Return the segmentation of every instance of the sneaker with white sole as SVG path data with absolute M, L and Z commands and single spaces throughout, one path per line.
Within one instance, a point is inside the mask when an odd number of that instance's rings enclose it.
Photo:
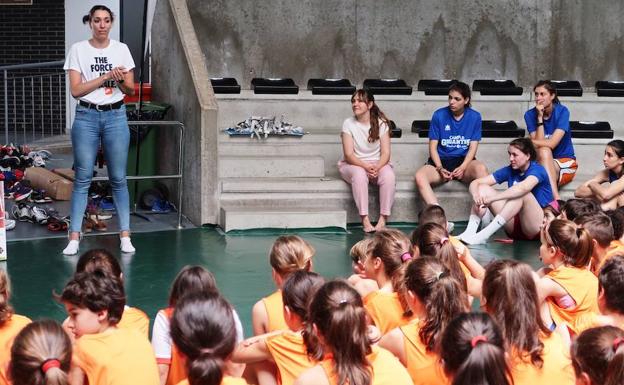
M 43 225 L 47 224 L 49 216 L 45 209 L 42 208 L 37 206 L 32 206 L 31 209 L 32 217 L 37 224 Z
M 68 244 L 64 250 L 61 252 L 65 255 L 74 255 L 78 253 L 79 247 L 79 240 L 70 240 Z
M 120 240 L 120 248 L 121 252 L 126 253 L 134 253 L 136 250 L 132 244 L 131 241 L 130 237 L 121 237 Z

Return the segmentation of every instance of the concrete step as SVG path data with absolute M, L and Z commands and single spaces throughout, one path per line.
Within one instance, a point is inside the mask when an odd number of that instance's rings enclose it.
M 249 156 L 243 155 L 232 155 L 220 156 L 219 163 L 219 174 L 221 178 L 238 178 L 261 177 L 324 177 L 324 160 L 322 156 L 308 155 L 288 156 L 263 154 Z
M 220 135 L 219 151 L 222 157 L 238 155 L 245 156 L 267 156 L 271 154 L 278 154 L 282 156 L 321 156 L 324 160 L 324 175 L 338 177 L 337 162 L 342 156 L 342 150 L 339 132 L 326 129 L 318 133 L 312 133 L 300 138 L 269 138 L 262 140 L 236 137 L 231 139 L 227 134 Z M 429 156 L 427 138 L 420 138 L 415 134 L 404 132 L 403 137 L 392 139 L 391 154 L 391 161 L 397 174 L 414 174 L 419 167 L 426 163 Z M 581 174 L 594 173 L 603 168 L 602 161 L 605 146 L 608 140 L 600 139 L 573 139 Z M 489 170 L 495 170 L 508 164 L 507 146 L 510 140 L 503 138 L 484 138 L 480 144 L 477 154 L 477 158 L 485 163 Z
M 335 227 L 346 228 L 347 220 L 347 213 L 343 210 L 299 207 L 293 208 L 282 208 L 255 206 L 245 207 L 226 207 L 221 208 L 220 226 L 227 232 L 233 230 L 242 230 L 258 228 L 312 228 Z
M 221 206 L 231 208 L 236 207 L 242 210 L 248 207 L 263 207 L 278 210 L 293 210 L 303 207 L 316 210 L 344 210 L 347 214 L 348 223 L 359 223 L 359 215 L 354 204 L 350 186 L 339 178 L 326 177 L 322 178 L 234 178 L 221 180 Z M 423 207 L 423 203 L 416 189 L 411 175 L 398 175 L 394 206 L 391 221 L 416 222 L 418 213 Z M 436 188 L 435 192 L 441 205 L 445 208 L 448 219 L 454 221 L 467 219 L 472 201 L 466 186 L 456 181 L 452 181 Z M 563 188 L 561 194 L 564 199 L 572 198 L 576 187 L 589 178 L 588 174 L 580 174 L 574 181 Z M 370 186 L 369 191 L 369 206 L 371 217 L 375 219 L 379 211 L 377 187 Z M 506 186 L 498 185 L 497 189 L 504 190 Z

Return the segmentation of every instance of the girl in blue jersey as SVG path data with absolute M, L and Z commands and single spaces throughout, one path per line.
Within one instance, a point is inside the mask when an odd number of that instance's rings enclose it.
M 609 142 L 606 147 L 604 153 L 603 162 L 605 169 L 600 171 L 592 178 L 577 188 L 574 195 L 578 198 L 594 198 L 601 202 L 601 206 L 603 210 L 612 210 L 624 205 L 624 178 L 621 177 L 624 175 L 624 141 L 617 139 Z M 609 185 L 603 186 L 601 185 L 607 181 Z
M 474 180 L 470 185 L 469 189 L 474 201 L 466 231 L 458 237 L 466 244 L 478 244 L 483 243 L 500 228 L 504 228 L 508 235 L 513 238 L 529 240 L 538 239 L 544 214 L 543 209 L 554 201 L 553 194 L 547 173 L 543 166 L 536 162 L 536 151 L 530 138 L 518 138 L 509 143 L 508 150 L 510 165 L 502 168 L 487 176 Z M 487 207 L 497 216 L 485 228 L 477 232 L 481 219 L 485 213 Z M 491 186 L 507 181 L 508 189 L 500 191 L 496 190 Z
M 558 188 L 572 181 L 578 167 L 574 151 L 569 121 L 569 110 L 559 102 L 555 88 L 550 81 L 543 80 L 538 82 L 534 88 L 534 94 L 536 106 L 525 113 L 524 117 L 530 137 L 537 150 L 538 161 L 547 171 L 555 199 L 560 199 Z
M 448 106 L 436 110 L 432 117 L 429 133 L 429 158 L 427 164 L 421 167 L 415 174 L 415 181 L 420 195 L 426 204 L 439 204 L 431 186 L 438 185 L 454 179 L 466 184 L 473 180 L 487 175 L 487 170 L 484 164 L 475 159 L 478 144 L 481 139 L 481 114 L 471 108 L 471 92 L 468 85 L 458 81 L 449 88 Z

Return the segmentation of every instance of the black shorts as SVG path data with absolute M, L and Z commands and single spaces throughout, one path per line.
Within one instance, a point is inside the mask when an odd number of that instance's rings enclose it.
M 444 169 L 451 172 L 461 165 L 464 161 L 465 160 L 465 156 L 461 156 L 463 157 L 441 158 L 442 166 Z M 430 157 L 426 163 L 435 167 L 435 165 L 431 158 Z

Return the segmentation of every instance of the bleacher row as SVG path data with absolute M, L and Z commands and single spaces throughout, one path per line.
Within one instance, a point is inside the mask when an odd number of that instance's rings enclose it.
M 328 79 L 315 78 L 307 80 L 307 88 L 314 95 L 351 95 L 357 87 L 348 79 Z M 299 86 L 290 78 L 252 78 L 250 88 L 256 94 L 298 94 Z M 506 96 L 521 95 L 524 91 L 522 87 L 518 87 L 513 80 L 483 79 L 473 80 L 472 89 L 482 95 L 493 95 Z M 368 88 L 376 95 L 412 95 L 413 87 L 409 85 L 402 79 L 365 79 L 362 84 L 362 88 Z M 417 85 L 417 90 L 423 92 L 427 95 L 445 95 L 448 91 L 449 87 L 459 80 L 429 79 L 421 79 Z M 596 81 L 595 86 L 597 96 L 612 97 L 624 97 L 624 81 Z M 550 80 L 556 88 L 559 96 L 581 97 L 583 93 L 583 87 L 579 81 L 571 80 Z M 241 86 L 235 78 L 227 77 L 225 78 L 211 78 L 211 82 L 214 92 L 218 94 L 236 94 L 241 92 Z

